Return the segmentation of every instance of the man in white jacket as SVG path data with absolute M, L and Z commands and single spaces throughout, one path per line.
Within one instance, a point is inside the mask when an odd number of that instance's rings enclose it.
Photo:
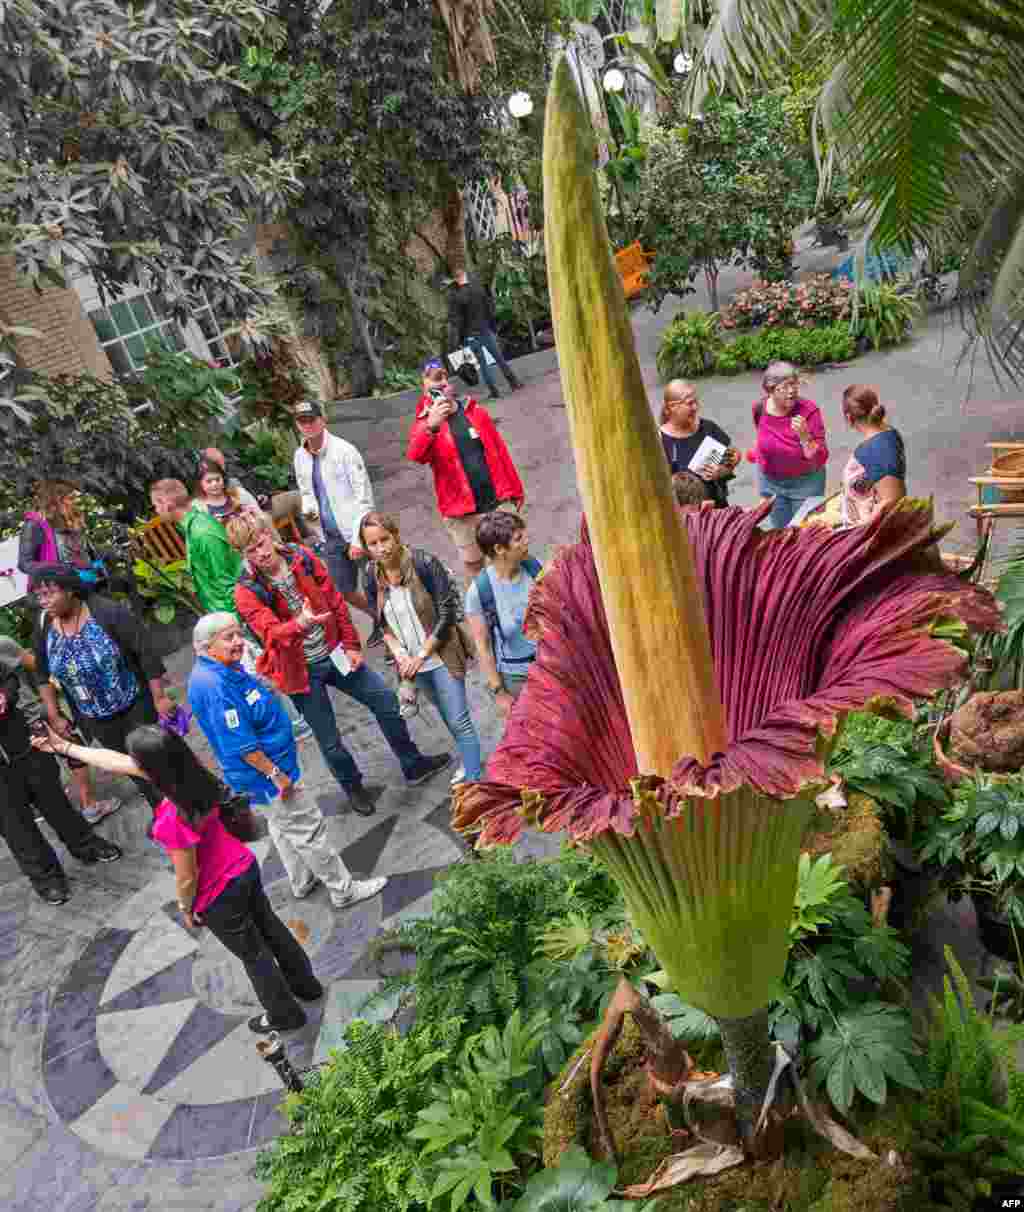
M 302 500 L 302 513 L 308 517 L 318 516 L 325 540 L 324 559 L 334 584 L 348 604 L 370 613 L 365 596 L 359 586 L 359 572 L 366 553 L 357 545 L 361 519 L 374 508 L 373 493 L 363 458 L 353 444 L 327 431 L 322 409 L 318 402 L 306 400 L 298 403 L 294 410 L 295 422 L 302 440 L 294 455 L 294 470 Z

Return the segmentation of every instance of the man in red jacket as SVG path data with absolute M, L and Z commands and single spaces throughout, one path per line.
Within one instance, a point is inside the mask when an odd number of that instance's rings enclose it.
M 237 613 L 262 642 L 264 650 L 255 668 L 282 692 L 288 694 L 311 727 L 329 769 L 347 793 L 353 810 L 364 816 L 372 814 L 382 788 L 365 785 L 360 770 L 341 738 L 327 688 L 331 685 L 371 710 L 410 784 L 419 784 L 451 763 L 451 754 L 424 756 L 410 736 L 396 695 L 379 675 L 365 666 L 361 640 L 351 620 L 346 603 L 335 587 L 323 563 L 305 547 L 281 544 L 266 516 L 245 513 L 231 519 L 226 527 L 230 543 L 245 557 L 246 567 L 234 588 Z
M 412 461 L 432 467 L 439 513 L 462 559 L 468 585 L 483 568 L 483 555 L 476 541 L 476 525 L 481 516 L 497 509 L 521 513 L 525 496 L 523 486 L 507 447 L 487 411 L 472 397 L 459 401 L 442 362 L 435 360 L 424 365 L 423 386 L 406 456 Z

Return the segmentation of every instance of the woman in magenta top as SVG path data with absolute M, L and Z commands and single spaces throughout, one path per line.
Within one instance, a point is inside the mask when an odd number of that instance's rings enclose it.
M 262 887 L 259 866 L 252 852 L 227 831 L 220 818 L 219 803 L 226 793 L 222 784 L 199 762 L 181 737 L 149 725 L 136 728 L 127 737 L 128 754 L 71 744 L 51 730 L 47 737 L 33 740 L 34 747 L 66 755 L 111 772 L 151 781 L 164 797 L 156 808 L 152 836 L 168 853 L 175 869 L 178 907 L 189 930 L 203 924 L 242 961 L 265 1012 L 251 1019 L 248 1026 L 257 1033 L 297 1029 L 307 1021 L 298 999 L 309 1002 L 322 996 L 323 988 L 314 975 L 309 957 L 283 922 L 276 916 Z
M 824 424 L 819 409 L 812 401 L 799 396 L 799 373 L 791 363 L 775 362 L 766 367 L 762 382 L 763 395 L 753 406 L 753 416 L 757 437 L 755 448 L 748 457 L 759 465 L 760 493 L 763 498 L 775 498 L 767 522 L 768 528 L 782 528 L 790 523 L 804 501 L 812 497 L 823 497 L 825 493 L 825 466 L 828 454 Z

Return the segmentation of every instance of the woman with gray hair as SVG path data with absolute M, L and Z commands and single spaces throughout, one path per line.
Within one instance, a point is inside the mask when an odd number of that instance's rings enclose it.
M 267 826 L 283 863 L 294 895 L 299 899 L 310 894 L 319 882 L 324 884 L 335 908 L 347 908 L 375 895 L 387 884 L 386 876 L 356 881 L 329 839 L 326 824 L 315 801 L 302 782 L 296 744 L 290 723 L 278 695 L 243 669 L 241 662 L 245 642 L 237 617 L 225 611 L 204 615 L 194 628 L 193 643 L 197 656 L 187 687 L 191 707 L 222 768 L 225 780 L 236 793 L 247 793 L 254 805 L 268 806 Z
M 755 447 L 747 457 L 760 468 L 760 496 L 774 500 L 767 524 L 769 528 L 781 528 L 790 524 L 802 504 L 810 498 L 825 496 L 825 466 L 828 454 L 824 424 L 819 410 L 814 402 L 799 395 L 800 379 L 798 369 L 788 362 L 774 362 L 766 368 L 762 381 L 763 395 L 753 404 L 753 418 L 757 437 Z

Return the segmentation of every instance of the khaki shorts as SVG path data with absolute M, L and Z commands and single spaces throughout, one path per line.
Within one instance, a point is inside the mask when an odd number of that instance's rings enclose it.
M 484 557 L 476 541 L 476 526 L 485 513 L 474 513 L 457 517 L 443 517 L 442 520 L 464 563 L 482 562 Z M 519 508 L 513 501 L 503 501 L 498 504 L 497 509 L 504 512 L 518 513 L 522 516 L 525 512 L 525 503 Z

